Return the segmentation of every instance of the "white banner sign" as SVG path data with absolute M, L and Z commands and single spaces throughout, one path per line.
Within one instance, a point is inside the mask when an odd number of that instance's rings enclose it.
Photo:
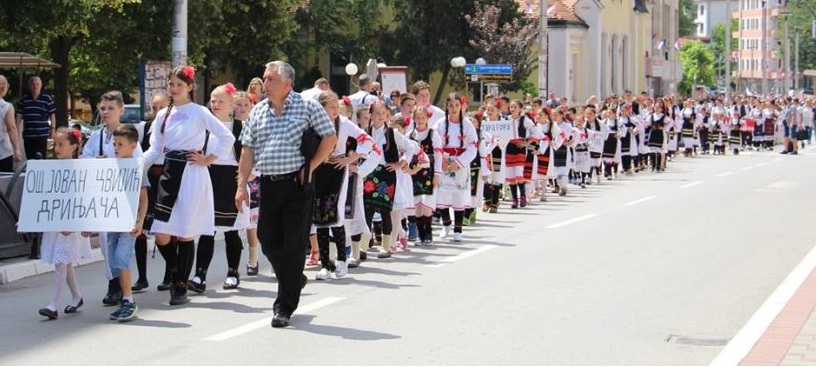
M 93 232 L 128 232 L 134 227 L 143 177 L 143 159 L 82 159 L 60 160 L 29 160 L 27 163 L 18 230 L 22 232 L 88 231 Z
M 482 131 L 486 132 L 498 140 L 499 147 L 504 150 L 509 141 L 514 138 L 513 126 L 513 122 L 508 120 L 501 120 L 499 121 L 483 121 L 481 127 Z

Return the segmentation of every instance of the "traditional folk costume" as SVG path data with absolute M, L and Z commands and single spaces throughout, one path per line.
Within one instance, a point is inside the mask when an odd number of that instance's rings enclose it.
M 433 178 L 442 175 L 442 164 L 443 154 L 441 137 L 435 130 L 427 127 L 424 131 L 413 130 L 410 135 L 410 139 L 418 143 L 422 155 L 414 155 L 418 158 L 412 161 L 410 168 L 421 167 L 412 177 L 416 216 L 416 223 L 418 231 L 418 243 L 425 245 L 433 244 L 432 225 L 432 214 L 436 209 L 436 201 L 435 188 L 433 184 Z
M 476 130 L 469 120 L 463 116 L 458 122 L 452 121 L 447 117 L 437 125 L 436 130 L 442 134 L 442 140 L 443 162 L 457 163 L 458 169 L 443 173 L 440 186 L 437 191 L 437 206 L 444 226 L 443 237 L 447 237 L 450 232 L 451 220 L 448 208 L 453 208 L 455 216 L 454 221 L 454 241 L 461 241 L 462 226 L 464 210 L 471 205 L 469 177 L 469 169 L 470 163 L 478 154 L 478 139 Z
M 647 119 L 650 126 L 648 138 L 648 144 L 652 157 L 652 170 L 655 172 L 661 172 L 665 169 L 662 155 L 666 153 L 666 137 L 669 124 L 669 118 L 662 113 L 654 113 Z
M 350 136 L 346 139 L 346 154 L 356 153 L 367 155 L 351 165 L 358 167 L 356 172 L 349 172 L 347 192 L 345 203 L 345 228 L 347 235 L 351 235 L 351 247 L 348 259 L 348 268 L 356 268 L 359 264 L 361 259 L 365 259 L 365 254 L 364 244 L 367 248 L 372 236 L 369 225 L 367 224 L 363 196 L 363 180 L 375 170 L 381 160 L 382 150 L 376 147 L 373 139 L 368 133 L 361 131 L 364 135 Z
M 149 149 L 145 154 L 145 168 L 151 167 L 163 152 L 165 159 L 163 172 L 158 184 L 158 191 L 152 232 L 184 238 L 213 234 L 215 230 L 215 221 L 213 187 L 207 167 L 188 163 L 187 153 L 191 151 L 203 151 L 208 130 L 214 139 L 210 146 L 213 155 L 220 157 L 228 156 L 235 140 L 231 131 L 204 107 L 191 102 L 180 106 L 172 105 L 158 113 L 154 122 L 154 132 L 151 136 Z M 193 240 L 173 242 L 158 248 L 167 262 L 171 272 L 174 284 L 171 289 L 172 299 L 185 299 L 187 281 L 193 266 L 194 251 Z
M 595 118 L 591 121 L 585 121 L 590 140 L 588 146 L 590 162 L 589 163 L 591 170 L 591 176 L 594 170 L 597 184 L 600 180 L 602 161 L 602 157 L 604 145 L 604 141 L 607 135 L 606 129 L 607 129 L 606 125 L 602 123 L 599 119 Z
M 741 133 L 743 129 L 744 121 L 737 116 L 733 116 L 730 120 L 729 125 L 729 145 L 732 150 L 734 155 L 738 155 L 741 148 Z
M 347 258 L 346 245 L 351 242 L 345 226 L 347 215 L 347 203 L 351 205 L 349 191 L 349 173 L 348 166 L 337 168 L 334 164 L 326 162 L 315 168 L 313 179 L 315 190 L 315 197 L 313 201 L 312 220 L 313 225 L 316 229 L 317 240 L 320 253 L 321 269 L 315 279 L 323 280 L 328 278 L 330 272 L 334 272 L 337 278 L 341 278 L 346 275 L 347 267 Z M 354 152 L 365 154 L 370 150 L 374 141 L 360 128 L 345 117 L 339 116 L 334 121 L 336 134 L 338 139 L 330 158 L 345 158 L 349 152 L 348 148 L 349 140 L 354 139 L 356 144 Z M 333 263 L 330 258 L 329 241 L 336 243 L 337 262 Z
M 232 151 L 218 156 L 217 160 L 208 167 L 213 192 L 214 218 L 215 231 L 219 231 L 224 233 L 228 270 L 226 279 L 223 285 L 224 289 L 236 289 L 240 282 L 238 270 L 243 244 L 238 231 L 247 229 L 250 224 L 250 213 L 249 206 L 244 204 L 241 212 L 235 207 L 235 197 L 237 189 L 238 159 L 241 155 L 242 145 L 239 139 L 243 126 L 240 120 L 221 122 L 230 130 L 234 139 Z M 199 293 L 205 292 L 206 286 L 206 275 L 213 257 L 215 241 L 213 233 L 200 236 L 196 255 L 196 269 L 194 278 L 188 282 L 188 288 Z M 209 132 L 205 132 L 205 140 L 204 155 L 215 154 L 209 148 L 218 146 L 218 138 L 212 137 Z
M 580 128 L 574 128 L 575 154 L 575 171 L 579 173 L 581 177 L 580 186 L 585 189 L 586 186 L 586 182 L 590 174 L 590 154 L 589 150 L 590 138 L 590 132 L 586 125 L 585 125 Z
M 486 156 L 486 160 L 488 167 L 489 178 L 484 187 L 484 201 L 483 212 L 486 208 L 492 213 L 498 212 L 499 199 L 501 192 L 503 183 L 505 179 L 505 170 L 503 170 L 504 158 L 504 148 L 500 141 L 494 138 L 491 145 L 490 154 Z
M 762 125 L 762 140 L 764 144 L 767 149 L 771 150 L 774 144 L 775 132 L 775 123 L 778 116 L 778 112 L 771 108 L 766 108 L 761 111 L 762 113 L 763 124 Z
M 469 225 L 475 223 L 476 219 L 476 208 L 479 208 L 482 200 L 484 187 L 482 177 L 489 175 L 488 160 L 490 157 L 490 152 L 496 144 L 492 135 L 482 130 L 480 124 L 480 128 L 476 128 L 478 140 L 477 145 L 477 155 L 471 162 L 469 168 L 469 177 L 471 200 L 470 207 L 465 210 L 464 224 Z
M 681 133 L 685 149 L 684 156 L 690 157 L 693 153 L 693 148 L 695 137 L 697 116 L 694 109 L 690 107 L 682 109 L 681 115 L 682 121 Z
M 383 235 L 382 247 L 378 250 L 378 258 L 384 258 L 391 257 L 390 247 L 393 245 L 391 233 L 393 224 L 391 218 L 391 213 L 396 193 L 397 173 L 387 169 L 386 164 L 397 163 L 401 160 L 400 151 L 409 152 L 405 155 L 412 156 L 414 153 L 413 148 L 404 135 L 385 125 L 379 128 L 371 127 L 370 135 L 375 140 L 375 149 L 382 149 L 383 155 L 379 157 L 376 168 L 363 180 L 363 196 L 365 217 L 367 226 L 371 227 L 375 212 L 379 213 L 381 218 Z
M 509 184 L 513 200 L 511 208 L 526 207 L 527 201 L 525 182 L 532 180 L 533 168 L 533 155 L 528 146 L 532 137 L 531 132 L 534 126 L 533 121 L 524 114 L 520 114 L 519 118 L 510 118 L 514 123 L 514 137 L 510 139 L 505 149 L 506 180 Z
M 619 117 L 618 122 L 619 125 L 623 134 L 620 139 L 621 149 L 621 159 L 623 172 L 632 173 L 632 163 L 634 158 L 638 156 L 638 143 L 636 139 L 637 131 L 634 120 L 631 115 L 626 117 Z
M 609 180 L 613 178 L 613 173 L 618 174 L 618 166 L 621 161 L 621 146 L 620 137 L 623 129 L 616 118 L 612 118 L 603 121 L 607 129 L 607 135 L 606 135 L 603 147 L 602 158 L 604 165 L 604 176 Z

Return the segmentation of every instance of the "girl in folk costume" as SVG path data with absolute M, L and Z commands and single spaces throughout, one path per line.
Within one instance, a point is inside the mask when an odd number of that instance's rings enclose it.
M 408 161 L 401 159 L 400 150 L 412 152 L 410 144 L 402 134 L 387 126 L 387 122 L 390 117 L 390 113 L 384 102 L 378 100 L 368 106 L 372 119 L 369 134 L 375 141 L 375 149 L 381 150 L 383 154 L 379 157 L 376 168 L 363 180 L 363 191 L 365 218 L 367 226 L 371 227 L 372 222 L 375 212 L 380 213 L 382 222 L 383 238 L 382 245 L 378 250 L 378 258 L 386 258 L 391 257 L 390 248 L 393 244 L 391 235 L 393 226 L 391 214 L 396 192 L 397 171 L 408 167 Z M 368 242 L 368 238 L 365 239 L 364 244 Z
M 588 183 L 592 181 L 592 176 L 595 176 L 596 183 L 600 182 L 603 146 L 606 135 L 606 126 L 597 118 L 594 107 L 588 104 L 585 109 L 584 114 L 585 127 L 586 127 L 589 134 L 589 161 L 591 177 L 587 181 Z M 592 175 L 594 171 L 596 175 Z
M 604 166 L 604 175 L 608 180 L 612 180 L 618 173 L 618 166 L 621 160 L 621 146 L 620 139 L 622 127 L 621 126 L 616 118 L 615 113 L 611 110 L 602 111 L 603 123 L 607 129 L 607 134 L 604 142 L 602 155 Z
M 646 99 L 640 110 L 639 119 L 636 121 L 638 132 L 636 136 L 638 143 L 638 150 L 639 156 L 638 160 L 639 162 L 637 171 L 642 171 L 647 169 L 649 161 L 650 151 L 648 144 L 648 133 L 649 125 L 648 118 L 653 109 L 653 104 L 650 99 Z
M 409 162 L 409 166 L 397 171 L 397 181 L 396 185 L 393 209 L 391 213 L 393 226 L 392 237 L 404 252 L 408 248 L 407 217 L 410 213 L 413 214 L 415 210 L 412 176 Z M 399 149 L 399 153 L 402 159 L 408 162 L 419 160 L 420 146 L 414 141 L 408 138 L 407 143 L 407 149 Z M 396 117 L 392 120 L 391 127 L 404 136 L 406 136 L 406 126 L 411 122 L 410 118 Z M 392 245 L 389 249 L 390 252 L 396 252 L 397 247 Z
M 366 123 L 368 124 L 369 119 L 368 118 L 368 111 L 365 109 L 360 109 L 356 111 L 352 111 L 352 106 L 351 101 L 348 96 L 342 96 L 338 101 L 338 113 L 339 115 L 351 120 L 352 119 L 351 115 L 358 114 L 357 118 L 360 118 L 360 113 L 358 111 L 365 111 L 367 116 Z M 366 128 L 359 125 L 357 125 L 363 129 Z
M 447 238 L 451 232 L 451 221 L 449 209 L 453 208 L 455 214 L 454 223 L 454 242 L 462 241 L 462 227 L 464 210 L 471 205 L 469 185 L 469 164 L 477 155 L 477 148 L 478 140 L 476 130 L 469 120 L 463 116 L 460 95 L 453 93 L 447 97 L 447 115 L 437 126 L 436 130 L 442 134 L 442 147 L 443 151 L 441 184 L 437 191 L 437 207 L 440 212 L 443 228 L 442 237 Z
M 734 155 L 738 155 L 741 148 L 741 133 L 743 129 L 743 125 L 746 123 L 740 118 L 740 111 L 737 109 L 733 109 L 731 118 L 730 118 L 728 126 L 729 126 L 729 145 L 732 150 Z
M 636 136 L 638 132 L 634 119 L 632 116 L 632 104 L 625 104 L 621 106 L 621 115 L 618 120 L 619 125 L 624 133 L 620 139 L 622 167 L 623 171 L 628 175 L 633 173 L 633 167 L 632 163 L 634 158 L 638 156 L 638 144 L 636 140 Z
M 365 260 L 367 255 L 363 246 L 367 248 L 372 237 L 369 226 L 366 221 L 363 196 L 363 179 L 374 171 L 381 159 L 382 151 L 376 147 L 373 138 L 365 132 L 366 128 L 356 125 L 360 128 L 363 135 L 349 136 L 346 141 L 346 151 L 349 156 L 357 154 L 358 159 L 352 162 L 348 167 L 349 173 L 345 215 L 346 219 L 346 233 L 351 236 L 351 248 L 347 263 L 348 268 L 357 268 L 362 260 Z M 359 124 L 364 124 L 369 127 L 369 114 L 367 109 L 360 109 L 357 114 Z M 343 101 L 339 105 L 342 110 Z
M 576 120 L 576 126 L 574 130 L 575 146 L 575 169 L 581 176 L 579 185 L 582 189 L 586 188 L 586 182 L 590 174 L 590 156 L 589 152 L 590 134 L 589 130 L 583 117 Z M 628 105 L 624 108 L 630 108 Z
M 550 120 L 551 110 L 549 107 L 540 108 L 537 118 L 536 133 L 539 138 L 535 146 L 536 164 L 536 179 L 539 186 L 539 198 L 541 202 L 546 202 L 547 198 L 546 194 L 547 190 L 547 181 L 552 178 L 549 174 L 553 171 L 553 150 L 550 145 L 549 142 L 554 140 L 553 132 L 558 134 L 559 130 L 555 123 Z
M 412 114 L 415 128 L 410 134 L 411 140 L 417 142 L 421 150 L 425 155 L 425 162 L 421 159 L 424 155 L 420 155 L 417 161 L 412 163 L 412 171 L 413 193 L 415 202 L 416 220 L 418 231 L 418 244 L 429 245 L 433 244 L 432 225 L 432 216 L 436 208 L 436 199 L 435 192 L 439 186 L 442 172 L 443 155 L 441 137 L 435 130 L 429 127 L 430 111 L 423 107 L 415 107 Z
M 338 97 L 334 92 L 324 91 L 318 98 L 319 103 L 323 106 L 328 116 L 334 123 L 338 141 L 329 159 L 314 170 L 315 196 L 313 203 L 313 224 L 316 228 L 317 240 L 320 252 L 320 257 L 321 268 L 316 275 L 316 280 L 327 280 L 333 272 L 337 278 L 343 278 L 347 273 L 347 258 L 346 245 L 349 241 L 345 226 L 346 220 L 346 209 L 349 187 L 349 166 L 371 150 L 374 142 L 365 132 L 348 119 L 339 115 Z M 337 253 L 337 262 L 333 264 L 330 258 L 330 241 L 335 243 Z M 354 139 L 357 144 L 354 151 L 349 152 L 348 145 L 349 139 Z
M 681 133 L 685 149 L 684 154 L 685 157 L 691 157 L 693 154 L 693 149 L 696 131 L 695 126 L 696 126 L 697 116 L 694 108 L 694 104 L 693 100 L 689 99 L 685 103 L 684 109 L 681 112 L 682 125 L 681 129 Z
M 663 166 L 666 166 L 667 160 L 671 160 L 675 155 L 675 153 L 678 149 L 679 132 L 681 123 L 680 117 L 680 109 L 672 103 L 673 101 L 672 97 L 668 96 L 666 99 L 666 104 L 669 116 L 669 124 L 666 136 L 667 141 L 666 146 L 667 151 L 663 158 L 664 158 Z
M 709 133 L 709 141 L 713 147 L 713 154 L 724 154 L 724 145 L 726 142 L 725 134 L 723 132 L 724 121 L 728 117 L 720 99 L 716 99 L 715 105 L 712 109 L 711 125 Z
M 246 231 L 248 250 L 248 261 L 246 267 L 248 276 L 253 276 L 258 274 L 258 256 L 259 242 L 257 234 L 258 211 L 260 200 L 260 183 L 259 172 L 253 168 L 248 183 L 248 190 L 250 197 L 249 225 Z M 253 104 L 250 99 L 250 94 L 244 91 L 239 91 L 234 94 L 234 120 L 240 121 L 243 125 L 247 119 Z
M 763 135 L 763 129 L 762 110 L 760 107 L 760 103 L 756 100 L 750 111 L 746 116 L 746 120 L 747 128 L 751 129 L 751 139 L 750 139 L 753 150 L 759 150 L 762 143 Z
M 706 155 L 709 154 L 709 148 L 710 146 L 709 137 L 712 126 L 712 119 L 710 110 L 705 106 L 701 106 L 698 111 L 699 120 L 698 133 L 698 142 L 702 149 L 702 154 Z
M 551 111 L 551 117 L 552 123 L 549 131 L 550 135 L 551 143 L 553 165 L 549 168 L 548 177 L 556 179 L 556 184 L 554 187 L 554 192 L 558 192 L 561 197 L 567 195 L 567 178 L 570 168 L 570 162 L 572 158 L 569 149 L 575 143 L 573 133 L 573 128 L 571 124 L 565 120 L 565 109 L 560 107 Z M 553 125 L 558 126 L 558 136 L 553 136 L 556 132 Z M 540 152 L 544 154 L 546 152 L 541 150 L 540 145 Z
M 775 126 L 779 113 L 770 102 L 767 101 L 763 103 L 762 116 L 762 141 L 767 150 L 773 150 L 775 131 Z
M 238 231 L 248 229 L 250 220 L 250 210 L 248 206 L 239 211 L 235 205 L 235 197 L 237 188 L 238 160 L 241 154 L 242 145 L 239 139 L 243 126 L 241 121 L 232 119 L 234 95 L 236 91 L 232 83 L 228 83 L 215 88 L 211 94 L 210 103 L 210 108 L 213 114 L 227 129 L 231 131 L 234 139 L 232 150 L 220 155 L 208 167 L 214 202 L 214 218 L 215 230 L 224 233 L 227 262 L 227 277 L 223 284 L 223 289 L 234 289 L 238 287 L 240 280 L 238 270 L 243 244 Z M 188 282 L 188 289 L 202 294 L 206 289 L 206 277 L 214 252 L 214 232 L 200 236 L 196 254 L 196 269 L 194 278 Z M 209 133 L 205 133 L 205 147 L 202 151 L 205 155 L 213 151 L 207 148 L 218 146 L 218 138 L 211 137 Z
M 470 184 L 471 206 L 464 211 L 464 224 L 473 224 L 476 220 L 476 212 L 475 208 L 479 208 L 483 197 L 484 183 L 488 181 L 489 177 L 488 159 L 490 159 L 490 152 L 497 144 L 493 136 L 482 130 L 482 122 L 487 117 L 484 112 L 476 114 L 473 120 L 478 138 L 477 155 L 470 163 L 469 172 L 470 170 Z
M 648 138 L 648 144 L 651 152 L 653 165 L 652 172 L 661 172 L 665 170 L 665 164 L 663 156 L 666 152 L 666 136 L 670 121 L 669 117 L 665 115 L 666 105 L 660 100 L 655 103 L 653 114 L 649 116 L 647 122 L 650 126 Z
M 207 167 L 220 157 L 231 155 L 235 138 L 231 131 L 204 107 L 193 103 L 191 98 L 195 79 L 194 69 L 189 66 L 175 68 L 170 74 L 169 87 L 171 98 L 171 105 L 158 113 L 154 122 L 154 132 L 151 136 L 150 148 L 145 154 L 145 168 L 150 167 L 163 152 L 165 156 L 164 170 L 160 179 L 154 221 L 151 229 L 161 253 L 169 265 L 173 281 L 170 303 L 174 306 L 188 302 L 186 294 L 188 278 L 192 269 L 195 251 L 193 241 L 194 236 L 209 235 L 215 232 L 213 188 Z M 211 155 L 202 155 L 208 130 L 214 138 L 210 145 Z M 172 235 L 178 237 L 178 241 L 170 242 Z
M 498 210 L 499 200 L 504 180 L 504 172 L 502 168 L 503 160 L 503 150 L 500 143 L 494 139 L 493 147 L 490 151 L 490 155 L 486 157 L 486 162 L 488 163 L 489 173 L 490 176 L 487 181 L 484 188 L 485 200 L 483 207 L 483 211 L 489 211 L 495 214 Z M 496 121 L 505 120 L 501 117 L 499 107 L 493 102 L 487 102 L 486 107 L 487 121 Z
M 48 305 L 38 310 L 38 314 L 52 320 L 58 318 L 58 306 L 62 292 L 67 284 L 72 296 L 72 302 L 63 310 L 66 314 L 76 312 L 84 303 L 75 274 L 74 265 L 82 259 L 87 259 L 92 257 L 90 241 L 90 233 L 68 232 L 46 232 L 42 234 L 41 251 L 42 263 L 54 265 L 54 288 Z M 60 127 L 54 135 L 54 152 L 57 159 L 77 159 L 81 148 L 81 135 L 79 131 L 66 127 Z
M 512 197 L 512 209 L 519 207 L 525 207 L 527 203 L 525 183 L 532 178 L 533 160 L 532 154 L 529 158 L 529 141 L 534 124 L 523 112 L 523 108 L 521 102 L 517 101 L 511 101 L 509 108 L 510 113 L 509 120 L 513 122 L 513 137 L 508 143 L 505 149 L 506 180 L 509 184 Z

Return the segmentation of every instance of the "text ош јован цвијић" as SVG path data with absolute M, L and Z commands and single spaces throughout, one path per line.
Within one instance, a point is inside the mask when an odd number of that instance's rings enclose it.
M 44 221 L 107 217 L 113 216 L 118 217 L 119 206 L 118 199 L 104 194 L 114 192 L 135 192 L 141 189 L 140 176 L 137 167 L 129 168 L 109 168 L 93 170 L 85 169 L 56 169 L 28 171 L 24 189 L 27 193 L 48 194 L 54 194 L 56 198 L 41 199 L 37 215 L 37 222 Z

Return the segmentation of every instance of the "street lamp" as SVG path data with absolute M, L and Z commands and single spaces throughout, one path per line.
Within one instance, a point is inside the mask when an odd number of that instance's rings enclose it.
M 480 104 L 484 101 L 484 86 L 483 81 L 480 81 L 479 84 L 480 90 L 479 94 Z M 488 63 L 487 62 L 484 58 L 480 57 L 475 60 L 475 64 L 478 65 L 485 65 Z
M 483 65 L 487 64 L 486 60 L 484 58 L 480 57 L 475 60 L 475 64 L 479 65 Z
M 348 63 L 345 67 L 345 72 L 349 77 L 349 94 L 351 94 L 352 85 L 352 81 L 353 77 L 357 74 L 359 70 L 357 65 L 353 63 Z
M 467 84 L 467 80 L 465 80 L 465 72 L 464 68 L 467 62 L 465 58 L 460 56 L 456 57 L 455 57 L 450 60 L 450 66 L 453 68 L 458 68 L 456 69 L 462 68 L 463 70 L 463 80 L 465 84 L 465 94 L 466 100 L 468 99 Z

